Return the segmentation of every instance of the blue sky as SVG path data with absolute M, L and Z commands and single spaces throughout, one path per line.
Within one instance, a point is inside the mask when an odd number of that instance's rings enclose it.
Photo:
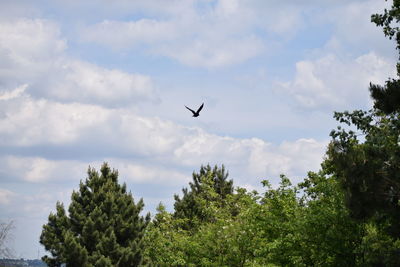
M 17 257 L 34 258 L 45 252 L 38 242 L 42 226 L 58 200 L 68 205 L 71 193 L 85 177 L 89 165 L 98 169 L 104 161 L 120 171 L 120 182 L 125 182 L 136 198 L 143 198 L 148 212 L 152 212 L 160 201 L 172 210 L 173 194 L 181 191 L 201 164 L 225 164 L 236 185 L 259 190 L 261 180 L 266 178 L 276 185 L 280 173 L 285 173 L 296 182 L 306 175 L 307 171 L 319 169 L 329 137 L 329 131 L 337 126 L 332 117 L 333 111 L 368 109 L 371 105 L 367 88 L 370 81 L 380 83 L 395 75 L 396 52 L 394 43 L 384 38 L 383 33 L 370 22 L 370 15 L 383 10 L 388 3 L 374 0 L 319 1 L 313 0 L 188 0 L 104 1 L 39 1 L 1 0 L 0 23 L 0 219 L 16 221 L 14 235 L 11 244 Z M 200 117 L 193 119 L 184 104 L 196 109 L 203 101 L 205 105 Z

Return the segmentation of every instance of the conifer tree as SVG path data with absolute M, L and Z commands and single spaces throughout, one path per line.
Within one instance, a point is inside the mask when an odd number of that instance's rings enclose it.
M 126 191 L 126 184 L 121 186 L 118 182 L 118 171 L 110 169 L 108 165 L 104 163 L 99 174 L 94 168 L 89 167 L 88 177 L 84 182 L 80 182 L 79 190 L 72 193 L 70 206 L 67 214 L 62 203 L 57 202 L 55 214 L 51 213 L 48 219 L 48 223 L 44 225 L 40 238 L 40 242 L 51 255 L 41 258 L 50 266 L 60 266 L 64 263 L 69 266 L 138 266 L 142 263 L 143 243 L 142 239 L 147 225 L 150 219 L 149 213 L 146 217 L 139 216 L 144 206 L 142 199 L 136 204 L 131 194 Z
M 213 169 L 210 165 L 205 166 L 201 166 L 199 173 L 192 172 L 193 182 L 189 182 L 189 189 L 185 188 L 182 190 L 183 194 L 182 199 L 177 195 L 174 196 L 175 200 L 174 206 L 175 210 L 174 217 L 177 218 L 186 219 L 188 224 L 188 229 L 193 227 L 196 221 L 202 222 L 209 221 L 212 216 L 204 209 L 210 207 L 209 204 L 213 203 L 218 206 L 224 205 L 224 201 L 228 195 L 233 194 L 233 181 L 228 179 L 228 173 L 223 165 L 219 169 L 216 165 Z

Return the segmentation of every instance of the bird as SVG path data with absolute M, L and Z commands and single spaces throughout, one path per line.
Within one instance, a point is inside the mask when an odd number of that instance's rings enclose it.
M 199 114 L 202 109 L 204 105 L 204 103 L 202 103 L 202 105 L 197 109 L 199 110 L 195 111 L 186 106 L 185 107 L 193 113 L 193 117 L 197 117 L 201 114 Z

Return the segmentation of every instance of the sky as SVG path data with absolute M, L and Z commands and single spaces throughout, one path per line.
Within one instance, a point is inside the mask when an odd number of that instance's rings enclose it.
M 330 138 L 328 133 L 338 125 L 333 118 L 333 111 L 368 109 L 372 106 L 368 90 L 369 82 L 382 83 L 389 77 L 395 77 L 396 52 L 394 42 L 385 38 L 381 30 L 370 22 L 370 15 L 382 11 L 389 4 L 382 0 L 140 0 L 84 0 L 0 0 L 0 221 L 14 220 L 15 228 L 9 244 L 15 256 L 33 259 L 46 253 L 38 241 L 42 227 L 59 200 L 68 207 L 72 190 L 77 190 L 80 180 L 84 180 L 89 166 L 99 169 L 104 161 L 120 172 L 119 182 L 126 184 L 136 200 L 143 198 L 146 212 L 153 212 L 160 201 L 173 211 L 173 195 L 188 185 L 193 171 L 198 171 L 202 164 L 219 165 L 224 164 L 236 186 L 261 190 L 261 181 L 267 179 L 274 185 L 279 184 L 279 174 L 285 174 L 295 183 L 306 177 L 308 171 L 318 171 Z M 203 103 L 204 107 L 199 117 L 193 118 L 185 105 L 195 109 Z

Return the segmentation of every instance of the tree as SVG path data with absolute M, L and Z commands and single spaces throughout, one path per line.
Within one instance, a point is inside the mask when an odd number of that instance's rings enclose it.
M 383 86 L 371 84 L 369 89 L 374 102 L 374 107 L 368 111 L 358 110 L 351 112 L 335 112 L 334 117 L 342 124 L 330 133 L 333 140 L 329 144 L 325 163 L 328 172 L 336 178 L 344 191 L 345 201 L 351 216 L 365 225 L 365 233 L 359 250 L 363 255 L 363 263 L 367 266 L 396 266 L 396 262 L 400 261 L 400 129 L 400 79 L 389 79 Z M 400 22 L 400 0 L 394 0 L 390 10 L 385 10 L 383 14 L 372 15 L 371 21 L 382 27 L 385 34 L 391 39 L 395 36 L 398 51 L 400 47 L 400 31 L 398 26 L 392 24 Z M 400 76 L 400 63 L 397 63 L 398 76 Z M 389 244 L 393 245 L 390 250 L 383 248 Z
M 367 220 L 373 218 L 383 226 L 384 225 L 389 234 L 394 237 L 400 238 L 400 163 L 400 80 L 389 79 L 384 86 L 370 84 L 370 91 L 375 103 L 373 109 L 368 111 L 359 110 L 352 112 L 336 112 L 334 116 L 338 121 L 350 127 L 350 129 L 339 127 L 331 133 L 332 139 L 327 152 L 327 163 L 330 167 L 331 173 L 335 174 L 345 192 L 346 203 L 350 210 L 353 217 L 362 220 Z M 400 34 L 399 27 L 393 25 L 394 22 L 398 23 L 400 19 L 400 0 L 394 0 L 390 10 L 385 10 L 383 14 L 372 15 L 372 21 L 383 28 L 384 34 L 390 38 L 395 37 L 397 44 L 397 49 L 400 49 Z M 398 74 L 400 74 L 400 64 L 398 63 Z
M 344 198 L 344 194 L 336 178 L 326 174 L 324 164 L 322 170 L 317 173 L 309 172 L 307 177 L 299 184 L 299 188 L 304 191 L 301 199 L 301 203 L 304 207 L 302 215 L 297 221 L 298 228 L 296 232 L 301 233 L 298 238 L 302 248 L 302 261 L 308 266 L 356 266 L 359 256 L 355 251 L 360 245 L 363 232 L 364 226 L 351 218 L 349 215 L 349 211 L 345 205 Z
M 193 173 L 193 182 L 189 183 L 190 189 L 183 189 L 183 198 L 175 197 L 175 209 L 174 213 L 168 213 L 163 205 L 159 205 L 158 210 L 146 233 L 146 255 L 155 266 L 248 266 L 254 257 L 253 252 L 260 244 L 256 241 L 257 231 L 253 231 L 252 226 L 248 221 L 252 219 L 253 209 L 258 207 L 256 193 L 249 193 L 243 188 L 233 189 L 233 180 L 227 180 L 228 174 L 223 166 L 219 167 L 201 166 L 199 173 Z
M 273 264 L 272 266 L 303 266 L 302 261 L 302 254 L 301 245 L 299 241 L 298 223 L 302 216 L 302 209 L 297 196 L 298 192 L 298 188 L 292 185 L 290 181 L 285 175 L 281 175 L 279 187 L 274 189 L 267 180 L 261 181 L 266 190 L 261 199 L 259 209 L 253 210 L 256 212 L 249 216 L 254 218 L 251 222 L 254 224 L 253 228 L 257 229 L 259 237 L 262 241 L 256 253 L 259 259 L 258 262 L 263 266 L 267 266 Z
M 203 175 L 196 194 L 191 194 L 194 205 L 198 205 L 201 217 L 192 217 L 193 224 L 188 224 L 188 218 L 167 212 L 162 204 L 158 206 L 158 211 L 148 228 L 145 237 L 146 246 L 145 255 L 154 266 L 371 266 L 364 263 L 378 263 L 380 253 L 384 254 L 386 263 L 393 262 L 400 243 L 378 231 L 370 231 L 364 224 L 354 220 L 349 215 L 349 211 L 345 204 L 344 194 L 336 177 L 326 173 L 329 165 L 324 164 L 322 170 L 317 173 L 310 172 L 305 180 L 295 187 L 286 176 L 281 175 L 281 182 L 277 188 L 273 188 L 267 180 L 261 181 L 266 189 L 261 195 L 255 191 L 248 192 L 243 188 L 238 187 L 231 193 L 221 198 L 213 185 L 212 175 Z
M 227 206 L 231 206 L 235 205 L 238 213 L 234 215 L 224 207 L 211 204 L 207 213 L 212 216 L 213 220 L 207 221 L 199 221 L 193 228 L 187 229 L 182 227 L 182 223 L 185 219 L 175 217 L 173 214 L 166 212 L 164 206 L 160 204 L 158 208 L 158 212 L 149 227 L 145 237 L 146 241 L 146 255 L 155 266 L 250 266 L 256 266 L 253 261 L 254 257 L 254 250 L 260 246 L 261 240 L 256 240 L 258 232 L 249 221 L 253 219 L 253 209 L 257 208 L 256 197 L 254 193 L 248 193 L 244 188 L 239 188 L 234 192 L 226 196 L 225 202 Z M 214 187 L 208 187 L 206 191 L 203 191 L 202 195 L 214 195 Z
M 343 194 L 336 179 L 326 175 L 324 169 L 317 173 L 309 172 L 308 177 L 295 187 L 286 176 L 281 175 L 281 184 L 274 190 L 267 181 L 263 181 L 266 191 L 261 199 L 260 205 L 249 214 L 250 229 L 257 233 L 257 237 L 253 239 L 259 244 L 252 250 L 256 257 L 254 261 L 262 266 L 267 266 L 272 263 L 276 266 L 356 266 L 358 257 L 355 251 L 361 243 L 363 226 L 350 218 L 348 210 L 345 205 Z
M 183 194 L 182 199 L 177 195 L 174 196 L 175 200 L 174 209 L 175 207 L 174 218 L 186 219 L 186 225 L 186 229 L 192 228 L 198 222 L 202 222 L 209 221 L 213 219 L 212 211 L 211 210 L 213 206 L 224 206 L 227 196 L 233 193 L 233 180 L 227 180 L 228 176 L 228 172 L 225 172 L 224 165 L 219 169 L 216 165 L 213 169 L 210 165 L 206 166 L 201 166 L 199 173 L 193 172 L 192 176 L 193 182 L 189 182 L 190 191 L 187 187 L 182 190 Z
M 388 79 L 383 86 L 374 84 L 370 84 L 370 88 L 371 95 L 374 100 L 374 107 L 379 110 L 387 114 L 400 111 L 400 79 Z M 393 2 L 390 10 L 385 10 L 383 14 L 375 14 L 371 16 L 371 21 L 375 23 L 378 26 L 383 27 L 383 31 L 385 35 L 390 39 L 395 38 L 397 44 L 396 49 L 400 51 L 400 30 L 398 24 L 397 24 L 400 20 L 400 0 L 393 0 Z M 397 63 L 397 75 L 400 76 L 400 63 Z
M 62 203 L 56 202 L 56 214 L 50 213 L 48 223 L 44 225 L 40 238 L 40 242 L 51 255 L 41 258 L 50 266 L 60 266 L 65 263 L 69 266 L 137 266 L 141 264 L 143 259 L 143 236 L 150 218 L 149 214 L 145 217 L 139 216 L 144 206 L 142 199 L 136 204 L 131 194 L 126 191 L 126 185 L 118 185 L 118 171 L 110 169 L 105 162 L 101 168 L 100 174 L 93 168 L 89 167 L 88 177 L 84 182 L 80 182 L 79 190 L 72 193 L 70 206 L 67 214 Z
M 147 229 L 145 236 L 145 255 L 154 266 L 185 266 L 187 262 L 186 251 L 188 247 L 187 242 L 190 236 L 188 231 L 178 228 L 179 222 L 172 215 L 172 214 L 166 211 L 165 206 L 160 203 L 157 208 L 157 212 L 155 216 Z
M 11 233 L 14 228 L 14 222 L 12 221 L 7 222 L 9 223 L 4 222 L 0 222 L 0 257 L 3 257 L 8 258 L 12 256 L 12 252 L 10 248 L 7 246 L 7 242 L 8 242 L 11 236 Z
M 347 204 L 351 211 L 352 217 L 360 219 L 367 219 L 379 213 L 389 215 L 397 226 L 399 217 L 400 207 L 398 203 L 400 195 L 400 175 L 399 171 L 400 153 L 399 139 L 400 129 L 400 116 L 394 114 L 386 115 L 378 111 L 355 111 L 351 113 L 347 112 L 334 114 L 337 120 L 348 125 L 355 126 L 358 132 L 344 129 L 339 126 L 337 130 L 331 132 L 333 139 L 329 146 L 327 154 L 327 163 L 330 167 L 331 172 L 336 174 L 342 186 L 346 193 L 346 198 Z

